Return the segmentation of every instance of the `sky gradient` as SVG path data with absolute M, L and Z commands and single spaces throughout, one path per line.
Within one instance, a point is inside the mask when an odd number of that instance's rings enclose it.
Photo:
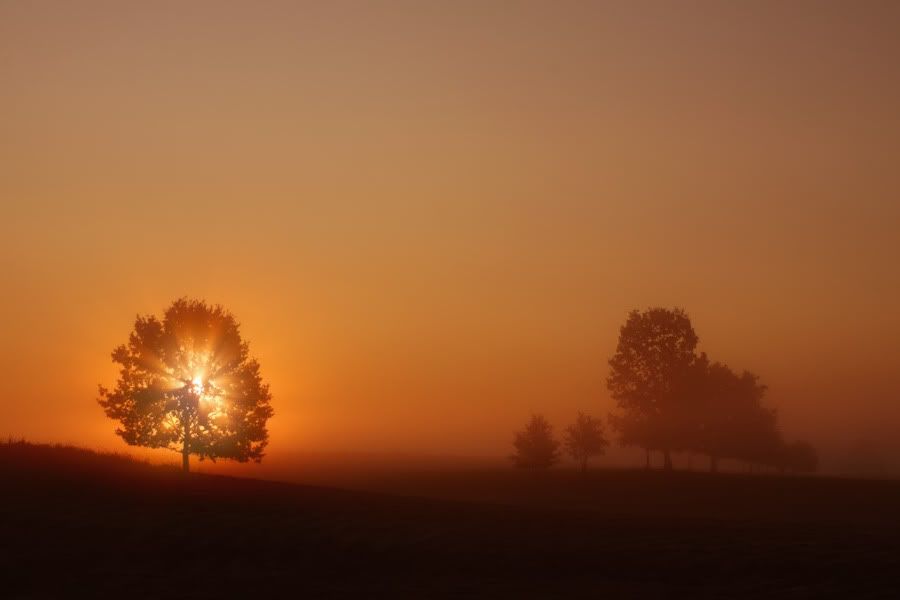
M 538 410 L 561 428 L 579 409 L 603 416 L 612 408 L 604 383 L 619 327 L 632 308 L 683 306 L 711 357 L 760 374 L 788 438 L 808 438 L 836 462 L 857 439 L 871 439 L 897 456 L 900 419 L 900 81 L 900 4 L 893 2 L 474 2 L 306 3 L 284 2 L 5 2 L 0 3 L 0 270 L 0 359 L 5 367 L 0 434 L 124 450 L 95 400 L 97 383 L 112 384 L 116 374 L 108 352 L 127 339 L 136 313 L 160 313 L 173 299 L 186 295 L 224 304 L 237 316 L 274 394 L 270 449 L 488 455 L 508 454 L 512 431 Z

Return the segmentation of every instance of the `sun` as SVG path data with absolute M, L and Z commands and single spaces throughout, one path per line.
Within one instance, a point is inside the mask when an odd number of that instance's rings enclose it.
M 203 374 L 197 374 L 186 384 L 191 394 L 198 399 L 203 410 L 211 417 L 219 416 L 223 414 L 225 410 L 224 401 L 222 390 L 215 385 L 211 380 L 204 378 Z

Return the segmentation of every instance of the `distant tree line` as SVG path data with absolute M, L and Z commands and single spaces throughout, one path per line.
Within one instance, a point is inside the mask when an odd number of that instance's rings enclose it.
M 645 450 L 647 469 L 652 451 L 663 453 L 664 469 L 672 469 L 672 453 L 687 452 L 710 456 L 710 471 L 717 471 L 720 459 L 733 459 L 751 465 L 798 473 L 815 471 L 818 463 L 815 448 L 803 441 L 785 442 L 778 426 L 776 411 L 763 405 L 766 388 L 755 374 L 745 370 L 740 375 L 723 363 L 710 361 L 706 354 L 696 352 L 698 338 L 686 313 L 681 309 L 652 308 L 645 311 L 632 311 L 620 331 L 616 352 L 609 361 L 608 389 L 616 404 L 616 411 L 609 415 L 609 422 L 621 445 L 639 447 Z M 515 434 L 513 464 L 525 468 L 546 468 L 559 461 L 559 443 L 555 440 L 550 423 L 542 415 L 534 415 L 523 431 Z M 580 412 L 575 422 L 565 430 L 564 448 L 584 471 L 590 457 L 602 454 L 608 444 L 601 421 Z

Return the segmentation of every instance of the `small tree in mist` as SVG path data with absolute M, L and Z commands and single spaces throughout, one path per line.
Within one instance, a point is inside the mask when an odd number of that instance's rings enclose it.
M 515 434 L 513 444 L 515 448 L 515 454 L 511 456 L 515 466 L 519 468 L 535 469 L 548 468 L 559 461 L 559 442 L 554 438 L 552 427 L 543 415 L 536 414 L 531 417 L 524 430 Z
M 579 412 L 575 422 L 567 427 L 564 434 L 563 444 L 568 454 L 579 463 L 582 472 L 586 472 L 588 460 L 592 457 L 602 455 L 609 443 L 605 437 L 602 421 L 584 413 Z
M 244 462 L 261 460 L 268 438 L 266 423 L 273 413 L 269 388 L 261 379 L 258 362 L 250 357 L 248 344 L 242 340 L 238 324 L 232 314 L 220 306 L 211 306 L 202 301 L 178 299 L 168 308 L 161 319 L 151 315 L 137 318 L 128 342 L 116 348 L 112 354 L 113 361 L 121 366 L 118 382 L 112 391 L 100 386 L 98 401 L 108 417 L 119 422 L 116 433 L 130 445 L 171 449 L 181 453 L 184 472 L 189 471 L 189 455 L 194 454 L 208 459 L 226 458 Z

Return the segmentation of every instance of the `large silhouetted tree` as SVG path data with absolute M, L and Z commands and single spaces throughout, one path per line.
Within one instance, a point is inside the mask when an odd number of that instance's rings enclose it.
M 554 438 L 552 427 L 543 415 L 533 415 L 527 424 L 525 430 L 515 434 L 514 440 L 515 454 L 511 457 L 516 467 L 532 469 L 548 468 L 559 461 L 559 442 Z
M 647 452 L 649 467 L 649 453 L 652 448 L 663 451 L 666 469 L 672 468 L 670 452 L 684 447 L 683 415 L 684 389 L 680 384 L 697 358 L 695 351 L 698 340 L 687 314 L 681 309 L 652 308 L 645 311 L 632 311 L 620 331 L 616 352 L 609 361 L 610 369 L 607 386 L 620 411 L 611 418 L 611 424 L 619 432 L 621 444 L 642 446 Z
M 113 361 L 121 366 L 116 388 L 110 390 L 100 386 L 99 402 L 108 417 L 120 422 L 115 432 L 131 445 L 172 449 L 181 452 L 184 472 L 189 471 L 189 455 L 194 454 L 208 459 L 226 458 L 244 462 L 261 460 L 268 438 L 266 423 L 273 413 L 269 388 L 261 379 L 258 362 L 250 357 L 247 343 L 242 340 L 238 324 L 232 314 L 220 306 L 183 298 L 175 301 L 165 312 L 161 320 L 154 316 L 138 316 L 128 342 L 116 348 L 112 354 Z
M 589 415 L 579 412 L 575 422 L 566 428 L 563 443 L 566 450 L 571 457 L 579 463 L 582 472 L 586 472 L 588 460 L 594 456 L 602 455 L 609 443 L 604 435 L 602 420 L 594 418 Z

